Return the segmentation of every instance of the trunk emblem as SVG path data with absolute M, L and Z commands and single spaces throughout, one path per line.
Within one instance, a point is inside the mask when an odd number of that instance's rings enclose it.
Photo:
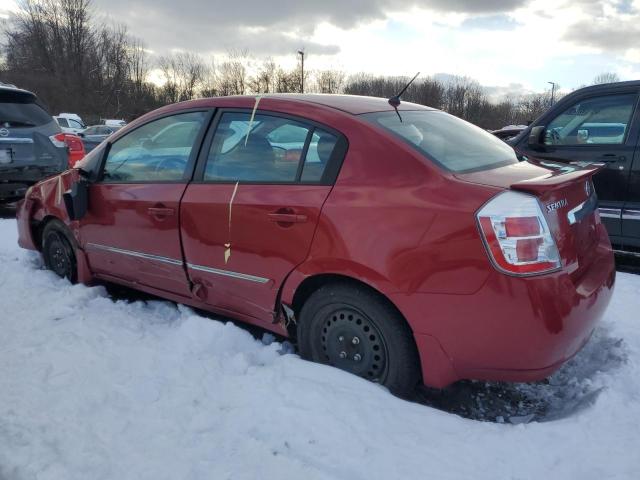
M 565 207 L 568 205 L 568 201 L 566 199 L 562 199 L 555 202 L 546 205 L 547 212 L 550 213 L 563 207 Z
M 9 130 L 5 128 L 0 128 L 0 136 L 5 137 L 9 135 Z

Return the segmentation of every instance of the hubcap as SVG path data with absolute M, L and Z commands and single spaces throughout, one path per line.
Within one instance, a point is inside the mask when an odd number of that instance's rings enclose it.
M 355 309 L 347 308 L 340 308 L 327 316 L 323 324 L 321 338 L 323 351 L 327 361 L 334 366 L 371 380 L 380 381 L 385 378 L 387 365 L 387 350 L 383 339 L 378 329 L 368 317 Z

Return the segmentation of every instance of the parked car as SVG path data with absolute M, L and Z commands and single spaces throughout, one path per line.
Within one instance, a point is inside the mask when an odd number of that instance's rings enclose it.
M 81 128 L 86 128 L 85 122 L 84 122 L 80 116 L 80 115 L 73 113 L 61 113 L 57 116 L 63 118 L 65 118 L 71 120 L 73 120 L 78 123 L 83 127 Z
M 122 127 L 126 125 L 126 121 L 121 119 L 104 119 L 104 125 L 114 127 Z
M 68 155 L 66 143 L 56 138 L 60 132 L 60 128 L 50 115 L 39 102 L 35 94 L 28 91 L 9 86 L 4 85 L 0 87 L 0 204 L 14 201 L 22 197 L 29 186 L 47 176 L 61 172 L 68 167 Z
M 611 245 L 597 211 L 591 178 L 600 167 L 518 161 L 512 148 L 487 132 L 443 112 L 403 101 L 396 112 L 385 99 L 330 95 L 274 95 L 261 97 L 226 97 L 185 102 L 155 110 L 113 134 L 73 169 L 36 186 L 18 209 L 19 245 L 41 251 L 47 268 L 73 281 L 107 280 L 253 324 L 296 340 L 303 358 L 334 366 L 384 385 L 396 394 L 409 396 L 418 382 L 440 388 L 460 379 L 527 381 L 546 378 L 584 345 L 610 300 L 615 274 Z
M 528 127 L 525 125 L 507 125 L 500 129 L 491 131 L 492 134 L 504 141 L 507 141 L 515 137 Z
M 67 146 L 68 152 L 68 164 L 70 168 L 74 167 L 76 163 L 83 159 L 86 153 L 85 147 L 83 141 L 83 140 L 80 136 L 66 133 L 63 133 L 64 141 Z
M 85 130 L 85 126 L 75 119 L 56 116 L 54 118 L 62 130 L 63 132 L 77 135 L 77 134 L 81 133 Z
M 95 125 L 88 128 L 78 135 L 83 139 L 85 149 L 88 153 L 96 147 L 109 136 L 121 128 L 122 127 L 117 126 Z
M 600 214 L 607 229 L 615 249 L 622 253 L 640 256 L 640 147 L 639 143 L 640 125 L 640 110 L 637 106 L 640 90 L 640 80 L 591 86 L 576 91 L 564 97 L 510 142 L 520 154 L 554 162 L 587 164 L 604 163 L 606 167 L 594 176 L 595 189 L 599 199 Z

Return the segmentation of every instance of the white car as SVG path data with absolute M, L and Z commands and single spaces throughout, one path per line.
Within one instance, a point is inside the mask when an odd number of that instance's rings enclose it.
M 75 119 L 59 116 L 54 116 L 54 118 L 64 133 L 68 133 L 77 134 L 82 132 L 87 128 L 81 122 Z
M 126 125 L 126 121 L 121 119 L 104 119 L 104 125 L 108 126 L 117 127 L 122 127 Z

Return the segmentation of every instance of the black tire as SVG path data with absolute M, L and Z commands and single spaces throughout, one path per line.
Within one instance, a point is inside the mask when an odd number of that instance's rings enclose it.
M 66 278 L 72 283 L 77 283 L 77 263 L 73 238 L 65 225 L 61 222 L 57 220 L 51 220 L 45 225 L 42 236 L 42 253 L 46 268 L 52 271 L 62 278 Z
M 386 386 L 392 393 L 404 398 L 412 398 L 421 379 L 419 359 L 412 332 L 397 310 L 376 292 L 348 283 L 332 283 L 324 286 L 315 291 L 303 305 L 298 322 L 297 335 L 300 354 L 305 359 L 333 366 Z

